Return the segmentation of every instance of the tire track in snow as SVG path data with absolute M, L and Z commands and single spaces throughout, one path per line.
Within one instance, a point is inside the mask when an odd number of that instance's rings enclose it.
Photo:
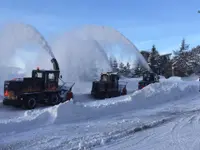
M 181 142 L 179 134 L 180 128 L 181 130 L 180 124 L 184 122 L 185 118 L 182 118 L 178 120 L 174 125 L 171 131 L 171 139 L 172 139 L 174 143 L 179 143 L 177 144 L 178 148 L 176 149 L 181 149 L 179 150 L 184 149 L 181 145 L 182 145 L 182 140 Z
M 134 149 L 138 144 L 143 145 L 144 145 L 143 148 L 146 149 L 154 149 L 157 147 L 153 147 L 146 145 L 148 147 L 145 147 L 145 143 L 149 143 L 147 142 L 152 139 L 155 141 L 157 140 L 155 139 L 162 139 L 162 137 L 167 139 L 168 140 L 170 139 L 171 142 L 168 141 L 169 144 L 173 144 L 174 149 L 187 149 L 185 144 L 186 140 L 184 136 L 178 133 L 184 133 L 180 130 L 182 130 L 186 127 L 188 127 L 191 131 L 193 125 L 197 123 L 197 127 L 198 125 L 198 124 L 200 109 L 196 109 L 194 110 L 189 110 L 182 112 L 177 112 L 171 113 L 172 118 L 174 118 L 174 121 L 170 122 L 171 130 L 167 130 L 166 133 L 160 132 L 162 133 L 157 134 L 152 131 L 154 130 L 147 131 L 146 134 L 147 134 L 146 136 L 144 132 L 142 135 L 144 136 L 141 138 L 136 136 L 134 139 L 134 137 L 126 138 L 130 141 L 133 141 L 133 143 L 129 142 L 122 147 L 119 148 L 120 144 L 118 142 L 114 144 L 106 146 L 104 147 L 108 148 L 113 149 L 113 146 L 116 150 L 125 148 Z M 191 142 L 194 144 L 190 145 L 188 145 L 189 147 L 187 148 L 192 149 L 194 146 L 194 148 L 199 149 L 200 140 L 196 139 L 193 139 L 195 140 Z M 125 140 L 121 141 L 122 144 L 127 140 L 123 139 Z M 189 132 L 186 132 L 185 136 L 187 137 L 187 133 Z M 166 145 L 166 149 L 168 149 L 168 145 Z M 167 112 L 164 112 L 164 114 L 167 114 Z M 162 126 L 158 126 L 159 128 L 161 127 L 162 129 Z M 140 147 L 142 150 L 142 147 L 141 146 L 137 146 Z M 172 137 L 170 138 L 165 138 L 167 137 Z M 163 114 L 162 111 L 161 114 Z M 135 144 L 136 142 L 137 144 L 137 145 Z
M 191 149 L 195 150 L 199 150 L 200 148 L 200 139 L 198 138 L 197 137 L 191 146 Z
M 139 144 L 144 141 L 148 141 L 148 140 L 153 138 L 153 139 L 157 138 L 161 136 L 169 135 L 173 138 L 170 139 L 173 139 L 172 142 L 179 140 L 177 145 L 179 150 L 184 148 L 181 146 L 184 141 L 180 140 L 178 139 L 180 139 L 178 134 L 178 130 L 184 127 L 184 124 L 182 127 L 181 124 L 182 122 L 186 124 L 189 123 L 189 124 L 194 123 L 197 119 L 198 116 L 196 116 L 200 113 L 200 109 L 193 109 L 195 110 L 179 111 L 169 112 L 165 111 L 158 113 L 157 113 L 153 115 L 149 115 L 150 118 L 157 116 L 171 116 L 171 118 L 172 120 L 170 121 L 168 121 L 174 124 L 171 129 L 172 130 L 168 130 L 166 133 L 162 133 L 162 135 L 156 135 L 154 134 L 148 135 L 139 140 L 132 145 L 136 146 L 136 144 Z M 112 148 L 113 144 L 110 146 L 106 146 L 106 148 Z M 134 147 L 129 145 L 131 144 L 124 146 L 124 148 L 131 146 L 129 147 Z M 120 145 L 117 141 L 116 145 Z M 125 139 L 122 141 L 121 142 L 125 141 Z M 173 120 L 176 120 L 172 122 L 171 122 Z M 157 127 L 159 127 L 158 125 Z M 147 133 L 149 133 L 148 131 Z M 130 136 L 132 136 L 131 134 Z M 128 138 L 127 136 L 126 138 Z M 184 118 L 185 117 L 187 118 Z M 133 140 L 134 142 L 134 139 Z
M 127 145 L 124 147 L 123 148 L 133 147 L 133 144 L 135 146 L 148 139 L 151 137 L 152 137 L 153 134 L 149 135 L 148 135 L 140 139 L 135 143 L 130 143 L 132 144 Z M 119 150 L 121 150 L 121 148 L 116 148 Z M 116 143 L 119 144 L 119 143 L 120 142 Z M 137 138 L 138 138 L 138 137 L 137 136 Z M 124 142 L 124 141 L 123 140 L 123 142 Z M 112 148 L 112 150 L 113 150 L 113 149 Z M 115 149 L 115 150 L 116 150 L 117 149 Z
M 9 145 L 10 148 L 19 149 L 27 149 L 31 147 L 34 149 L 34 146 L 36 146 L 40 145 L 40 148 L 45 149 L 49 149 L 50 147 L 47 146 L 46 143 L 49 142 L 51 143 L 51 147 L 53 149 L 62 149 L 75 150 L 79 150 L 92 149 L 100 147 L 104 145 L 108 145 L 112 143 L 114 143 L 119 140 L 143 131 L 157 127 L 169 122 L 173 120 L 174 118 L 169 117 L 171 118 L 166 118 L 159 120 L 139 125 L 135 127 L 123 129 L 111 132 L 107 132 L 94 134 L 80 137 L 75 137 L 70 139 L 70 137 L 64 136 L 60 136 L 58 135 L 50 137 L 46 137 L 45 134 L 43 137 L 37 138 L 37 140 L 32 139 L 27 141 L 17 141 L 13 143 L 9 143 L 8 145 L 5 143 L 1 145 L 2 148 L 6 148 Z M 142 139 L 145 140 L 145 139 L 146 138 Z M 52 142 L 53 139 L 53 144 Z
M 174 112 L 169 115 L 168 113 L 164 112 L 164 114 L 168 115 L 170 116 L 160 120 L 147 123 L 138 126 L 134 128 L 128 128 L 116 131 L 116 130 L 112 132 L 106 132 L 89 136 L 77 137 L 70 139 L 67 137 L 53 136 L 52 140 L 56 140 L 60 143 L 55 145 L 58 145 L 53 149 L 63 149 L 67 147 L 67 149 L 77 150 L 80 149 L 91 149 L 115 143 L 119 140 L 122 139 L 132 136 L 137 133 L 150 129 L 158 127 L 163 125 L 164 124 L 171 122 L 176 119 L 180 117 L 188 117 L 186 118 L 180 118 L 181 120 L 175 124 L 173 128 L 171 128 L 172 132 L 174 132 L 180 128 L 180 123 L 183 121 L 187 123 L 193 120 L 194 122 L 194 115 L 197 115 L 200 111 L 200 109 L 196 109 L 194 110 L 190 110 L 182 112 Z M 24 148 L 33 146 L 33 147 L 38 144 L 39 144 L 38 141 L 33 141 L 29 143 L 31 141 L 23 141 L 19 142 L 15 142 L 11 144 L 9 144 L 11 148 L 12 147 L 17 148 L 17 146 L 20 150 L 21 146 L 19 144 L 24 146 Z M 41 142 L 45 144 L 47 140 L 40 138 L 39 139 L 41 145 Z M 138 142 L 138 144 L 145 140 L 148 140 L 148 137 L 145 137 Z M 177 139 L 174 135 L 174 139 L 177 140 Z M 148 118 L 152 116 L 150 115 L 149 114 Z M 182 143 L 180 142 L 179 146 Z M 159 114 L 157 114 L 158 116 L 159 118 Z M 163 114 L 163 113 L 162 111 L 161 114 Z M 175 132 L 173 135 L 176 134 Z M 6 149 L 6 144 L 5 147 Z
M 186 149 L 184 148 L 186 147 L 182 146 L 185 141 L 183 139 L 180 135 L 180 131 L 183 130 L 185 130 L 183 129 L 189 127 L 193 128 L 193 124 L 194 125 L 198 124 L 199 117 L 197 116 L 200 111 L 200 109 L 195 109 L 197 110 L 186 111 L 182 113 L 184 114 L 180 115 L 182 114 L 179 115 L 181 116 L 185 116 L 185 118 L 181 118 L 176 122 L 175 122 L 173 127 L 171 129 L 171 134 L 173 141 L 173 142 L 177 143 L 178 149 Z M 196 141 L 195 139 L 194 144 Z
M 107 145 L 116 141 L 117 140 L 133 135 L 139 132 L 140 132 L 153 128 L 157 127 L 169 122 L 175 118 L 166 118 L 161 120 L 156 121 L 146 124 L 133 128 L 110 132 L 108 133 L 104 133 L 101 135 L 86 137 L 84 137 L 84 141 L 83 142 L 81 138 L 77 139 L 71 139 L 72 141 L 77 140 L 78 143 L 74 145 L 76 146 L 70 149 L 72 150 L 77 150 L 90 149 L 99 147 L 105 145 Z M 61 147 L 56 147 L 54 148 L 58 149 L 64 146 L 63 144 Z M 65 143 L 68 142 L 70 141 L 65 141 Z

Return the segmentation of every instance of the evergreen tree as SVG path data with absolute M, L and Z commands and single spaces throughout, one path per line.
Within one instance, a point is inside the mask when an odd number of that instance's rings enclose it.
M 127 62 L 126 67 L 129 72 L 130 70 L 130 64 L 131 63 Z
M 151 51 L 151 52 L 148 58 L 148 63 L 152 66 L 156 64 L 157 62 L 158 56 L 159 58 L 159 54 L 155 46 L 156 45 L 153 45 Z
M 190 58 L 189 59 L 190 55 L 190 52 L 186 50 L 190 49 L 189 48 L 189 47 L 188 43 L 187 45 L 184 38 L 181 43 L 181 45 L 179 49 L 180 50 L 174 51 L 174 54 L 175 56 L 172 61 L 173 67 L 175 70 L 175 75 L 180 76 L 187 76 L 188 74 L 188 70 L 190 70 L 190 66 L 189 66 L 188 62 Z
M 116 57 L 113 61 L 113 66 L 112 67 L 114 72 L 117 72 L 118 70 L 118 63 L 116 59 Z
M 124 63 L 122 61 L 119 66 L 119 72 L 122 73 L 124 72 Z
M 128 61 L 126 65 L 124 68 L 124 72 L 126 76 L 129 76 L 131 72 L 130 67 L 130 63 Z
M 189 64 L 191 71 L 192 69 L 192 73 L 198 73 L 199 75 L 200 71 L 200 46 L 199 45 L 193 48 L 192 49 L 189 53 L 188 51 L 188 60 L 187 58 L 188 62 L 188 66 Z
M 180 52 L 181 52 L 185 51 L 189 49 L 189 45 L 187 44 L 186 43 L 184 38 L 183 38 L 181 43 Z
M 186 42 L 184 38 L 183 37 L 181 44 L 181 45 L 179 49 L 180 50 L 174 50 L 173 52 L 175 56 L 179 56 L 189 49 L 189 44 L 186 44 Z
M 159 71 L 159 68 L 161 63 L 160 60 L 160 56 L 155 46 L 156 45 L 153 45 L 151 51 L 150 56 L 149 54 L 148 62 L 152 70 L 156 73 L 160 72 Z
M 137 64 L 136 68 L 134 70 L 133 76 L 136 77 L 137 77 L 141 76 L 142 72 L 141 68 L 139 64 Z

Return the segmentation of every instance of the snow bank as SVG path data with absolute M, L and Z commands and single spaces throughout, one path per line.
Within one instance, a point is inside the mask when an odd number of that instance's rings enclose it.
M 92 120 L 99 119 L 103 117 L 107 117 L 131 111 L 134 112 L 149 108 L 154 108 L 158 105 L 170 102 L 171 101 L 183 100 L 188 97 L 198 94 L 198 82 L 179 82 L 173 83 L 163 81 L 163 82 L 150 85 L 145 88 L 141 90 L 128 95 L 110 99 L 105 100 L 93 101 L 89 101 L 85 103 L 79 103 L 75 102 L 75 99 L 69 102 L 63 103 L 53 107 L 43 108 L 39 108 L 34 110 L 26 111 L 22 111 L 18 112 L 22 115 L 17 115 L 16 110 L 12 110 L 14 111 L 9 114 L 14 117 L 9 119 L 7 118 L 1 118 L 0 123 L 0 133 L 17 132 L 29 130 L 51 124 L 60 124 L 82 122 L 80 121 L 86 122 L 92 119 Z M 80 99 L 85 97 L 80 95 Z M 2 111 L 1 113 L 7 113 Z
M 173 77 L 168 78 L 168 80 L 181 81 L 181 77 L 175 76 L 171 76 Z
M 24 111 L 24 113 L 21 113 L 20 116 L 15 116 L 14 114 L 20 113 L 19 110 L 15 109 L 9 110 L 14 112 L 12 113 L 8 113 L 13 117 L 9 119 L 7 118 L 1 118 L 0 123 L 0 133 L 12 132 L 17 133 L 15 132 L 20 132 L 29 130 L 34 129 L 38 127 L 42 127 L 49 124 L 52 124 L 57 116 L 57 110 L 59 106 L 58 104 L 57 106 L 41 109 L 32 110 Z M 6 113 L 8 112 L 3 112 Z
M 188 77 L 182 77 L 182 80 L 187 81 L 197 81 L 199 77 L 198 75 L 194 74 L 193 74 Z
M 159 74 L 160 79 L 166 79 L 164 76 L 160 75 Z
M 176 81 L 197 81 L 199 77 L 198 75 L 193 74 L 187 77 L 182 77 L 174 76 L 167 79 L 167 80 Z
M 54 122 L 54 123 L 58 124 L 63 123 L 69 123 L 83 121 L 83 122 L 92 119 L 98 119 L 102 117 L 106 117 L 118 114 L 118 113 L 122 113 L 134 110 L 136 111 L 140 111 L 142 109 L 156 107 L 156 105 L 158 105 L 166 103 L 172 101 L 176 101 L 185 98 L 192 96 L 190 95 L 198 94 L 198 84 L 189 82 L 191 83 L 186 82 L 180 83 L 176 83 L 172 84 L 167 82 L 164 82 L 152 85 L 151 85 L 145 88 L 130 95 L 111 99 L 103 100 L 98 101 L 79 104 L 75 105 L 73 101 L 67 102 L 69 103 L 62 104 L 58 107 L 57 108 L 57 116 Z
M 122 103 L 123 101 L 121 101 L 122 97 L 119 97 L 108 100 L 98 101 L 86 104 L 83 106 L 90 107 L 98 107 L 96 108 L 103 107 L 115 107 L 110 104 L 117 105 L 121 105 L 119 106 L 120 108 L 118 109 L 124 108 L 128 108 L 132 109 L 133 108 L 135 109 L 147 107 L 154 106 L 157 104 L 165 103 L 165 102 L 173 100 L 178 100 L 182 98 L 187 97 L 191 95 L 199 93 L 198 92 L 198 83 L 190 82 L 178 82 L 172 83 L 163 81 L 163 82 L 158 83 L 150 85 L 141 90 L 137 91 L 132 94 L 125 96 L 123 96 L 124 104 Z M 128 101 L 125 99 L 129 99 L 130 102 L 126 102 Z

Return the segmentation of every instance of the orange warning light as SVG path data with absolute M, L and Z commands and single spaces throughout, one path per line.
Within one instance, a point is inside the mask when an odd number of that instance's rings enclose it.
M 4 96 L 8 96 L 9 94 L 7 90 L 6 90 L 4 94 Z

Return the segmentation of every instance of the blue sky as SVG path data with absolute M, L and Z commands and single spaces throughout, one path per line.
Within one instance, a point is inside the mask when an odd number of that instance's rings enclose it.
M 34 0 L 30 1 L 26 0 L 2 0 L 0 3 L 0 25 L 12 21 L 20 21 L 31 24 L 37 28 L 47 39 L 56 34 L 62 33 L 74 27 L 89 24 L 107 25 L 113 27 L 121 32 L 135 44 L 139 49 L 143 50 L 150 49 L 154 43 L 160 52 L 161 53 L 166 53 L 178 48 L 182 38 L 185 38 L 191 47 L 200 44 L 200 16 L 197 12 L 200 8 L 200 1 L 198 0 L 145 0 L 74 0 L 68 1 L 70 0 Z

